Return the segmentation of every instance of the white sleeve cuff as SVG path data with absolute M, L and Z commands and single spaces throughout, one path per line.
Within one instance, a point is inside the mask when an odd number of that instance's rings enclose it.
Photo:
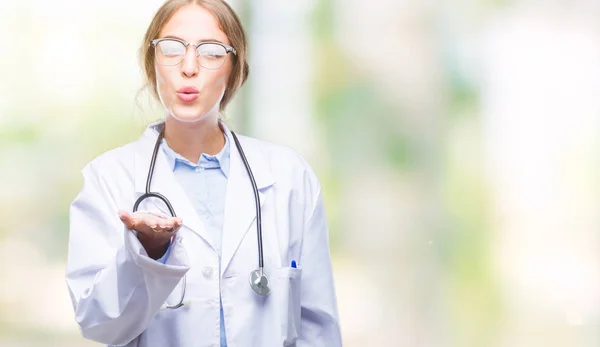
M 144 272 L 148 272 L 163 276 L 181 277 L 190 269 L 190 262 L 185 249 L 182 244 L 182 237 L 178 235 L 173 239 L 165 256 L 167 256 L 164 264 L 149 257 L 146 251 L 138 239 L 136 233 L 129 229 L 125 228 L 125 246 L 129 255 L 133 260 Z

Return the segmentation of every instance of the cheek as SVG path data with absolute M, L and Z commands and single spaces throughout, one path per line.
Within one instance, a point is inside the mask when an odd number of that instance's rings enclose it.
M 219 92 L 223 91 L 225 90 L 227 86 L 228 76 L 224 75 L 221 75 L 216 78 L 215 83 L 218 87 Z
M 228 72 L 226 71 L 216 70 L 218 71 L 211 71 L 213 72 L 209 75 L 208 80 L 214 84 L 214 83 L 218 83 L 219 85 L 224 84 L 227 82 Z
M 218 97 L 219 95 L 223 94 L 226 88 L 228 79 L 227 80 L 227 75 L 220 73 L 210 73 L 212 74 L 207 74 L 201 79 L 200 88 L 200 92 L 203 97 L 206 98 L 206 102 L 212 102 L 214 98 Z
M 215 74 L 212 75 L 210 79 L 211 84 L 218 86 L 219 90 L 223 89 L 223 91 L 226 87 L 231 73 L 231 68 L 229 67 L 228 69 L 224 69 L 216 71 Z
M 169 86 L 170 86 L 170 81 L 169 74 L 170 76 L 170 71 L 161 66 L 157 66 L 155 69 L 157 87 L 164 89 L 165 88 Z

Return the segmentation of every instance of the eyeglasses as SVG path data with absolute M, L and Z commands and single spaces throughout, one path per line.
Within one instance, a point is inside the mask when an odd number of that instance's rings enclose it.
M 232 47 L 218 42 L 213 42 L 187 43 L 181 40 L 172 38 L 161 38 L 150 41 L 155 50 L 155 58 L 158 63 L 165 66 L 175 66 L 182 62 L 186 54 L 187 48 L 189 45 L 196 47 L 196 55 L 199 63 L 203 68 L 214 70 L 221 68 L 225 63 L 228 53 L 236 54 L 236 50 Z

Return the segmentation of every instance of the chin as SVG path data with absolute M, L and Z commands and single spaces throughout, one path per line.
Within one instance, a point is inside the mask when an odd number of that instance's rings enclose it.
M 176 105 L 178 106 L 173 107 L 173 113 L 171 116 L 177 120 L 184 122 L 195 122 L 203 120 L 209 117 L 210 111 L 203 107 L 182 106 Z

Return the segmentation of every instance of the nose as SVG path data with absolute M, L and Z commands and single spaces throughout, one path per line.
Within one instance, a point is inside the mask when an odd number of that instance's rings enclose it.
M 196 53 L 196 47 L 189 45 L 186 50 L 186 53 L 182 62 L 181 63 L 181 72 L 184 76 L 189 78 L 197 75 L 199 71 L 199 64 Z

